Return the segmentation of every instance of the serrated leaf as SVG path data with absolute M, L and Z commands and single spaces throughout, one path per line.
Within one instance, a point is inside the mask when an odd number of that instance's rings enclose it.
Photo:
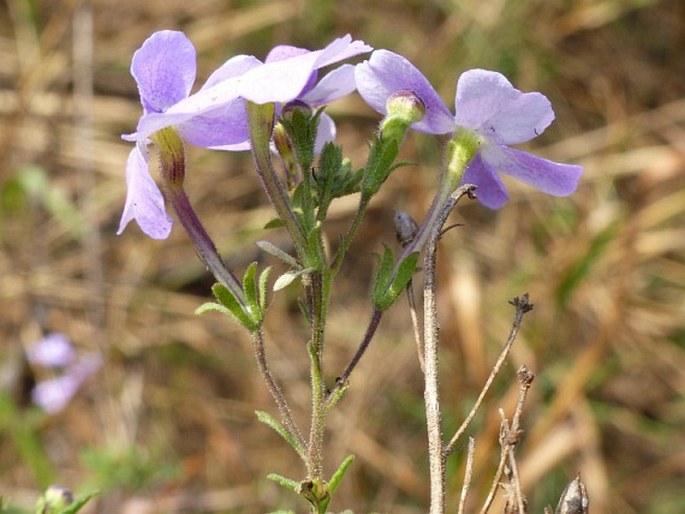
M 254 411 L 259 421 L 265 424 L 271 428 L 281 436 L 298 454 L 306 463 L 306 456 L 304 450 L 300 445 L 296 438 L 277 420 L 272 416 L 266 412 L 262 411 Z
M 296 269 L 300 269 L 302 267 L 297 260 L 293 257 L 272 243 L 264 240 L 256 241 L 257 246 L 264 251 L 276 257 L 285 263 L 291 266 Z
M 301 483 L 298 481 L 293 480 L 276 473 L 272 473 L 266 476 L 268 479 L 273 481 L 286 488 L 291 490 L 297 494 L 299 494 Z

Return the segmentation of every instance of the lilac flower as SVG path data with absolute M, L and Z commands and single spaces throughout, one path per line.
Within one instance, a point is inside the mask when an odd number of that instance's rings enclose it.
M 190 95 L 196 72 L 196 53 L 192 44 L 184 34 L 172 30 L 153 33 L 134 55 L 130 71 L 138 85 L 144 112 L 138 123 L 137 132 L 122 137 L 137 144 L 129 156 L 127 167 L 127 198 L 118 233 L 122 232 L 131 219 L 135 219 L 143 231 L 151 237 L 161 239 L 168 237 L 173 222 L 165 211 L 163 195 L 149 174 L 149 157 L 145 148 L 154 132 L 172 126 L 186 142 L 202 147 L 227 149 L 243 145 L 249 139 L 244 108 L 244 99 L 260 104 L 274 102 L 286 103 L 295 99 L 304 91 L 316 70 L 370 50 L 362 41 L 353 41 L 349 35 L 335 40 L 322 50 L 299 52 L 286 58 L 263 63 L 253 56 L 240 55 L 231 59 L 214 72 L 198 92 Z
M 582 171 L 582 166 L 563 164 L 540 158 L 508 146 L 528 141 L 541 134 L 555 118 L 550 103 L 542 93 L 524 93 L 514 88 L 504 76 L 496 72 L 477 69 L 466 71 L 458 80 L 455 100 L 456 116 L 451 113 L 427 79 L 404 57 L 386 50 L 376 50 L 369 60 L 357 66 L 355 76 L 359 93 L 370 106 L 382 114 L 387 114 L 385 103 L 389 97 L 398 91 L 410 91 L 419 97 L 425 106 L 425 117 L 412 125 L 413 129 L 433 134 L 451 134 L 459 130 L 467 130 L 475 136 L 479 145 L 477 153 L 465 171 L 462 182 L 476 184 L 478 200 L 485 206 L 495 209 L 505 204 L 509 198 L 503 183 L 495 171 L 505 173 L 543 192 L 556 196 L 566 196 L 575 191 Z
M 313 109 L 323 106 L 350 94 L 356 90 L 356 86 L 354 74 L 354 65 L 346 64 L 338 67 L 327 74 L 317 82 L 318 74 L 317 70 L 313 71 L 304 87 L 297 96 L 289 100 L 288 104 L 303 105 Z M 319 124 L 315 147 L 315 152 L 319 153 L 325 143 L 335 139 L 336 129 L 333 119 L 324 112 L 319 119 Z M 302 48 L 286 45 L 280 45 L 273 48 L 267 55 L 264 63 L 273 63 L 310 53 L 310 51 Z M 230 145 L 215 148 L 237 151 L 250 149 L 250 142 L 246 141 L 237 145 Z M 355 53 L 361 53 L 370 52 L 372 48 L 357 41 Z M 279 104 L 276 117 L 287 105 Z
M 61 411 L 75 394 L 88 377 L 97 372 L 102 364 L 102 359 L 95 353 L 77 356 L 72 344 L 64 334 L 54 333 L 48 335 L 30 346 L 27 351 L 27 357 L 30 363 L 39 366 L 55 371 L 60 374 L 38 382 L 32 391 L 32 398 L 33 402 L 47 412 L 53 414 Z
M 51 333 L 31 345 L 27 350 L 27 358 L 30 363 L 47 368 L 62 368 L 67 366 L 73 362 L 76 355 L 73 347 L 67 336 L 61 333 Z

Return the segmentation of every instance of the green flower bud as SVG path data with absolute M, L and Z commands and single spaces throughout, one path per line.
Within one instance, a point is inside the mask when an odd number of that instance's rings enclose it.
M 425 114 L 425 105 L 421 99 L 414 93 L 408 90 L 399 90 L 389 97 L 386 103 L 387 115 L 381 123 L 380 129 L 383 140 L 393 139 L 400 143 L 404 138 L 407 131 L 412 124 L 422 120 Z

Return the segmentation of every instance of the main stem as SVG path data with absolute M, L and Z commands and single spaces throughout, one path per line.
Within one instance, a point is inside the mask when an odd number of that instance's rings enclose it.
M 446 459 L 443 448 L 440 401 L 439 400 L 439 361 L 438 357 L 439 335 L 439 325 L 437 317 L 436 282 L 437 243 L 440 237 L 443 225 L 451 211 L 461 197 L 473 190 L 473 186 L 466 185 L 459 188 L 447 198 L 442 205 L 436 208 L 435 222 L 431 227 L 426 244 L 424 258 L 424 349 L 425 383 L 424 395 L 429 453 L 430 489 L 430 514 L 445 514 L 445 465 Z

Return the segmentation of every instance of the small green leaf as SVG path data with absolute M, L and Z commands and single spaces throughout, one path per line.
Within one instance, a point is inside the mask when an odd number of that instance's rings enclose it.
M 282 437 L 298 454 L 306 463 L 306 456 L 304 450 L 300 445 L 296 438 L 277 420 L 269 414 L 263 411 L 255 411 L 258 420 L 270 427 Z
M 417 270 L 418 252 L 414 252 L 403 259 L 398 266 L 394 267 L 390 263 L 390 271 L 387 270 L 387 255 L 384 254 L 377 275 L 377 281 L 374 286 L 373 301 L 375 307 L 382 311 L 387 310 L 397 299 L 404 290 L 410 280 Z
M 374 305 L 380 305 L 392 279 L 392 275 L 394 258 L 391 249 L 386 245 L 384 245 L 384 251 L 382 256 L 380 257 L 378 270 L 376 274 L 372 296 Z
M 267 285 L 268 279 L 273 268 L 269 266 L 260 274 L 258 287 L 259 291 L 259 305 L 262 312 L 266 309 L 266 297 Z
M 270 242 L 268 241 L 261 240 L 256 242 L 257 246 L 264 251 L 280 259 L 280 260 L 296 269 L 300 269 L 301 267 L 297 260 L 293 257 Z
M 283 221 L 279 218 L 274 218 L 266 223 L 264 226 L 264 229 L 268 229 L 283 228 L 285 225 Z
M 340 484 L 346 473 L 349 468 L 355 459 L 355 455 L 348 455 L 341 464 L 332 476 L 328 484 L 329 488 L 329 495 L 332 497 L 335 492 Z
M 219 312 L 228 315 L 241 325 L 252 331 L 256 330 L 259 325 L 259 320 L 255 320 L 252 316 L 245 312 L 242 306 L 228 288 L 222 284 L 218 283 L 212 286 L 212 292 L 219 303 L 206 303 L 195 310 L 196 314 L 202 314 L 210 311 Z
M 259 312 L 258 297 L 257 287 L 255 279 L 256 278 L 257 262 L 252 262 L 248 267 L 243 277 L 242 283 L 246 301 L 250 310 L 254 313 Z
M 400 263 L 395 277 L 390 286 L 390 289 L 388 293 L 392 299 L 393 303 L 397 298 L 405 289 L 410 280 L 417 271 L 417 264 L 419 256 L 419 252 L 414 252 L 403 259 Z
M 299 494 L 301 483 L 297 481 L 287 478 L 275 473 L 270 473 L 272 474 L 267 475 L 267 478 L 277 483 L 285 488 L 289 489 L 298 494 Z

